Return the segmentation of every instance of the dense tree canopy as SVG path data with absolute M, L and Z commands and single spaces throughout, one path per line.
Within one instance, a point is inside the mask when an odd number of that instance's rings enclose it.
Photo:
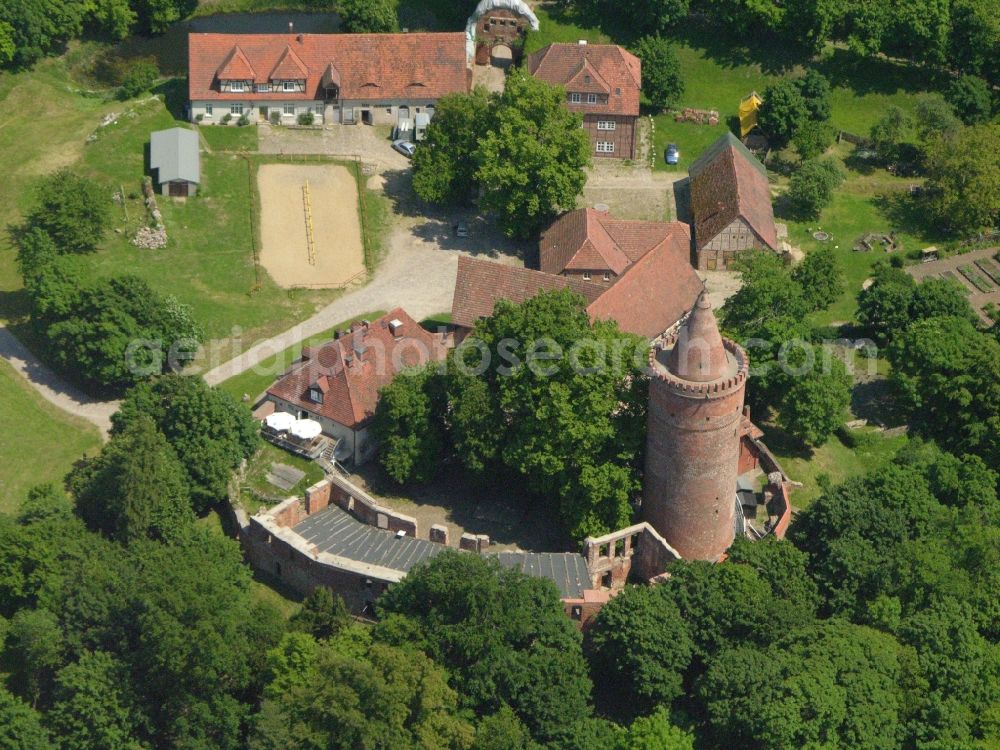
M 495 214 L 506 235 L 522 238 L 532 237 L 562 210 L 573 207 L 586 179 L 583 168 L 589 164 L 590 144 L 585 132 L 579 126 L 581 118 L 564 107 L 565 91 L 542 82 L 518 67 L 507 77 L 503 93 L 488 95 L 482 90 L 444 98 L 424 141 L 414 155 L 414 188 L 420 198 L 437 203 L 467 202 L 478 189 L 480 207 Z
M 90 526 L 124 542 L 149 537 L 165 539 L 184 531 L 193 518 L 187 476 L 173 449 L 148 416 L 141 415 L 105 445 L 98 457 L 83 460 L 74 470 L 68 481 L 75 497 L 79 513 Z
M 1000 216 L 1000 125 L 990 124 L 962 128 L 953 135 L 935 138 L 927 148 L 927 177 L 926 204 L 935 219 L 943 228 L 958 231 L 968 231 L 995 224 Z
M 151 419 L 173 449 L 187 473 L 190 493 L 196 512 L 203 513 L 212 505 L 225 497 L 230 475 L 243 459 L 252 455 L 259 445 L 259 431 L 247 408 L 224 391 L 208 386 L 201 377 L 168 375 L 139 385 L 129 391 L 113 419 L 112 435 L 125 433 L 140 420 Z
M 792 214 L 802 220 L 813 220 L 818 219 L 822 210 L 828 206 L 833 196 L 833 190 L 843 181 L 843 175 L 836 163 L 828 159 L 812 159 L 804 162 L 791 176 L 787 197 Z
M 586 134 L 579 126 L 581 117 L 565 108 L 565 93 L 561 87 L 552 87 L 518 67 L 507 77 L 503 93 L 497 98 L 493 126 L 480 137 L 476 180 L 481 190 L 480 207 L 496 214 L 500 226 L 506 235 L 522 238 L 533 237 L 561 211 L 573 207 L 586 179 L 583 169 L 590 161 L 590 143 Z
M 401 646 L 413 644 L 447 669 L 463 705 L 484 716 L 509 706 L 537 740 L 551 740 L 561 729 L 589 715 L 590 683 L 577 632 L 562 610 L 557 590 L 550 581 L 526 576 L 518 570 L 501 568 L 498 562 L 471 555 L 445 552 L 414 571 L 383 595 L 378 604 L 384 619 L 375 629 L 374 638 Z
M 413 188 L 421 199 L 432 203 L 461 204 L 473 200 L 475 196 L 478 141 L 490 124 L 494 105 L 485 89 L 477 86 L 470 94 L 450 94 L 441 98 L 437 103 L 434 116 L 427 130 L 426 137 L 413 156 Z

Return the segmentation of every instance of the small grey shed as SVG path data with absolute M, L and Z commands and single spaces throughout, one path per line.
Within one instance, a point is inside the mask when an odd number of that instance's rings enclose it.
M 200 179 L 200 158 L 198 134 L 194 131 L 182 128 L 173 128 L 166 130 L 152 132 L 150 142 L 150 166 L 153 171 L 158 190 L 161 194 L 178 197 L 195 196 Z

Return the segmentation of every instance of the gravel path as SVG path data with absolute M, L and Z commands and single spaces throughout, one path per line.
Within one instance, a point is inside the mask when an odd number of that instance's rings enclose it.
M 42 397 L 64 411 L 82 418 L 98 427 L 105 438 L 111 426 L 110 417 L 119 407 L 120 401 L 101 401 L 87 396 L 63 380 L 36 357 L 7 329 L 0 325 L 0 357 L 9 362 L 16 371 L 25 378 Z
M 412 232 L 399 228 L 392 236 L 390 252 L 370 283 L 339 298 L 306 320 L 281 334 L 256 344 L 237 357 L 206 372 L 203 377 L 210 385 L 216 385 L 247 370 L 300 341 L 367 312 L 401 307 L 416 320 L 450 310 L 454 291 L 459 252 L 442 248 L 436 241 L 415 236 Z

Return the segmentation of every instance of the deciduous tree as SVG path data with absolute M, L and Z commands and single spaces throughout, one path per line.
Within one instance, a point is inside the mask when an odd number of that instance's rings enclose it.
M 400 483 L 428 481 L 437 473 L 445 453 L 447 438 L 443 418 L 447 405 L 444 378 L 439 374 L 437 365 L 433 363 L 421 368 L 403 372 L 381 391 L 372 430 L 380 446 L 379 461 L 393 479 Z
M 141 384 L 129 391 L 119 410 L 112 418 L 112 435 L 123 432 L 143 415 L 152 419 L 177 454 L 188 475 L 192 499 L 196 512 L 203 513 L 213 504 L 223 498 L 232 473 L 242 460 L 252 455 L 259 445 L 259 431 L 247 408 L 224 391 L 208 386 L 201 377 L 168 375 Z
M 927 205 L 933 216 L 943 227 L 958 231 L 968 231 L 995 224 L 1000 214 L 1000 125 L 990 124 L 964 128 L 951 137 L 935 138 L 927 150 Z
M 41 229 L 49 235 L 60 252 L 88 252 L 95 249 L 106 231 L 110 215 L 109 207 L 110 199 L 99 185 L 68 170 L 62 170 L 46 177 L 37 190 L 36 201 L 27 218 L 27 226 Z
M 947 90 L 946 95 L 947 99 L 963 122 L 971 125 L 985 122 L 989 120 L 992 112 L 993 94 L 991 86 L 981 77 L 969 75 L 964 75 L 954 80 Z
M 665 110 L 677 103 L 684 91 L 684 85 L 679 62 L 673 48 L 667 39 L 657 36 L 645 36 L 636 43 L 635 52 L 642 63 L 642 93 L 656 110 Z
M 784 79 L 766 88 L 762 95 L 763 103 L 759 109 L 758 124 L 773 146 L 780 148 L 789 143 L 796 131 L 810 116 L 810 106 L 803 95 L 797 81 Z
M 790 207 L 794 215 L 803 220 L 818 219 L 821 212 L 832 200 L 834 188 L 843 180 L 843 175 L 835 163 L 829 159 L 819 159 L 804 162 L 791 177 L 787 195 Z
M 580 116 L 565 108 L 565 93 L 561 88 L 553 87 L 517 67 L 508 77 L 503 91 L 498 100 L 493 126 L 480 138 L 476 179 L 481 189 L 480 206 L 496 214 L 499 225 L 508 236 L 526 238 L 534 236 L 562 210 L 574 207 L 586 179 L 584 169 L 590 162 L 590 141 L 580 126 Z

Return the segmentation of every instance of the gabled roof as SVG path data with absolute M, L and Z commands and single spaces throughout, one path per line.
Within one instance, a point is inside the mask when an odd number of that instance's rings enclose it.
M 256 74 L 248 58 L 241 48 L 237 44 L 232 47 L 230 51 L 216 71 L 217 78 L 221 80 L 252 80 L 256 79 Z
M 271 396 L 290 402 L 300 408 L 330 419 L 349 428 L 359 427 L 374 415 L 380 389 L 389 384 L 400 370 L 444 358 L 445 348 L 439 338 L 425 330 L 400 307 L 367 325 L 356 323 L 348 334 L 317 347 L 304 347 L 301 358 L 266 392 Z M 323 393 L 323 403 L 319 404 L 309 398 L 309 390 L 314 387 Z M 401 324 L 394 333 L 391 324 L 398 320 Z
M 576 210 L 563 215 L 544 232 L 539 242 L 540 268 L 547 273 L 558 274 L 566 270 L 599 272 L 610 271 L 620 276 L 626 268 L 669 237 L 678 233 L 688 236 L 688 229 L 684 223 L 623 220 L 592 208 Z
M 308 70 L 306 66 L 290 47 L 286 46 L 284 51 L 269 76 L 270 80 L 303 80 L 308 78 Z
M 605 288 L 601 285 L 524 268 L 506 265 L 489 261 L 460 256 L 458 260 L 458 271 L 452 310 L 452 323 L 469 329 L 481 318 L 492 315 L 496 302 L 503 298 L 516 303 L 525 301 L 542 291 L 552 291 L 568 288 L 584 297 L 588 303 L 596 299 Z
M 767 247 L 778 250 L 778 242 L 766 169 L 735 136 L 728 132 L 712 144 L 689 168 L 691 201 L 696 250 L 701 250 L 720 232 L 738 218 L 742 219 Z
M 686 225 L 680 223 L 676 232 L 641 257 L 595 301 L 587 308 L 592 320 L 615 319 L 622 330 L 650 339 L 660 335 L 684 316 L 695 304 L 705 286 L 690 263 L 690 236 Z
M 180 180 L 196 183 L 200 183 L 200 163 L 199 142 L 197 132 L 184 128 L 173 128 L 165 130 L 152 132 L 150 139 L 150 168 L 157 170 L 157 182 L 162 183 Z
M 569 90 L 585 93 L 608 93 L 608 103 L 604 105 L 568 104 L 572 110 L 587 112 L 591 111 L 631 116 L 638 116 L 641 84 L 641 63 L 636 56 L 616 45 L 578 44 L 554 43 L 528 56 L 527 66 L 532 75 L 551 84 L 563 86 Z M 588 75 L 591 81 L 585 80 Z
M 452 323 L 469 329 L 481 318 L 492 314 L 496 301 L 500 299 L 521 302 L 541 292 L 568 288 L 584 296 L 591 320 L 614 319 L 622 330 L 650 339 L 662 333 L 676 323 L 693 306 L 704 287 L 690 263 L 690 238 L 686 226 L 681 224 L 670 236 L 640 257 L 610 287 L 567 277 L 460 256 L 452 314 Z
M 300 99 L 305 100 L 322 98 L 323 79 L 339 79 L 340 97 L 347 99 L 396 99 L 414 97 L 436 99 L 446 94 L 468 91 L 469 79 L 464 33 L 443 33 L 369 34 L 243 34 L 189 33 L 188 69 L 189 99 L 194 100 Z M 293 72 L 295 78 L 302 78 L 297 71 L 299 64 L 306 71 L 304 92 L 220 92 L 217 81 L 230 78 L 264 84 L 279 73 Z

